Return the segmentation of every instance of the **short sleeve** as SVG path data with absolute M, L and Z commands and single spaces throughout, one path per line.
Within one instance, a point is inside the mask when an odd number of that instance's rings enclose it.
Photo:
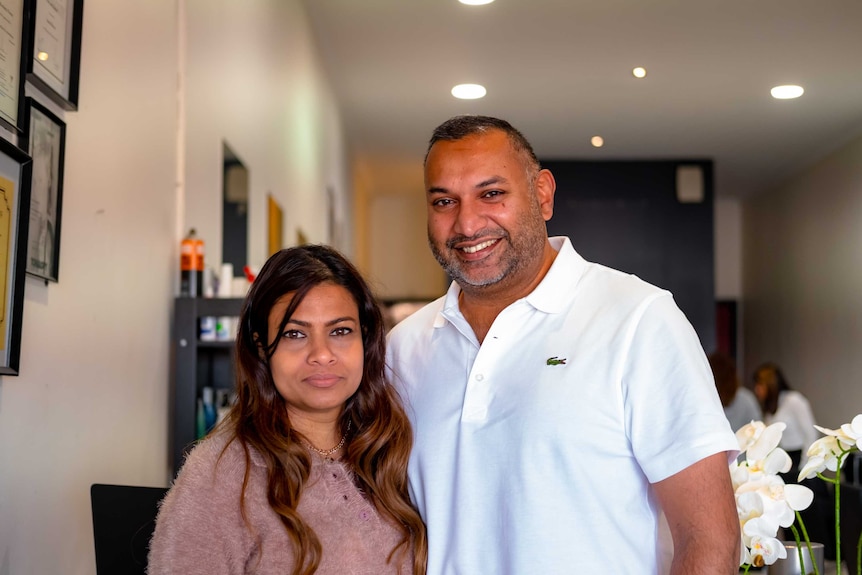
M 640 317 L 633 326 L 622 375 L 622 387 L 627 430 L 635 457 L 650 482 L 656 483 L 715 453 L 727 451 L 729 462 L 737 456 L 738 444 L 727 420 L 716 391 L 711 370 L 694 329 L 676 305 L 669 293 L 665 293 L 643 303 Z

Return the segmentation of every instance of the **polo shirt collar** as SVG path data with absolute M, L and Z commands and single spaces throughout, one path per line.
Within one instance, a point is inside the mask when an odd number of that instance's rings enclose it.
M 546 313 L 557 313 L 563 310 L 574 294 L 574 288 L 584 271 L 587 263 L 574 249 L 569 238 L 564 236 L 549 237 L 550 244 L 557 254 L 546 275 L 537 287 L 525 298 L 528 303 L 537 309 Z M 458 298 L 461 290 L 457 283 L 453 281 L 450 285 L 444 298 L 443 306 L 434 323 L 434 327 L 441 327 L 446 324 L 447 319 L 456 323 L 455 318 L 463 318 L 458 305 Z
M 552 248 L 558 252 L 546 275 L 531 293 L 525 298 L 528 303 L 537 309 L 546 313 L 557 313 L 563 310 L 574 295 L 574 289 L 584 272 L 587 263 L 574 249 L 569 238 L 564 236 L 557 236 L 549 238 Z

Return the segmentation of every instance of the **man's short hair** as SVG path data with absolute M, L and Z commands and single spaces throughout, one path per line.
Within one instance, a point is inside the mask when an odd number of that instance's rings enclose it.
M 506 133 L 515 151 L 525 156 L 528 172 L 533 171 L 537 172 L 541 167 L 531 145 L 521 132 L 515 128 L 507 121 L 489 116 L 477 115 L 460 115 L 449 119 L 438 126 L 433 132 L 426 151 L 425 162 L 432 147 L 437 141 L 457 141 L 471 135 L 486 133 L 493 130 L 499 130 Z

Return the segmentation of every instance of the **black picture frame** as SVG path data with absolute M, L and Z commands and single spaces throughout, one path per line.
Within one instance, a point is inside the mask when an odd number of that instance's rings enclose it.
M 68 111 L 76 111 L 78 107 L 83 13 L 83 0 L 30 0 L 28 46 L 26 59 L 27 80 L 60 107 Z M 52 61 L 50 53 L 60 49 L 63 57 Z M 66 7 L 66 13 L 62 14 L 54 9 Z M 53 46 L 54 42 L 62 42 L 63 46 Z
M 20 0 L 19 12 L 16 16 L 14 12 L 4 14 L 4 18 L 20 18 L 20 29 L 14 29 L 19 33 L 17 38 L 4 36 L 0 53 L 4 61 L 11 63 L 17 73 L 11 74 L 6 70 L 8 84 L 13 84 L 0 91 L 0 96 L 4 101 L 4 105 L 0 107 L 0 126 L 16 134 L 22 131 L 22 118 L 24 110 L 25 84 L 25 79 L 27 72 L 27 51 L 29 44 L 29 16 L 32 8 L 32 0 Z M 7 99 L 13 100 L 7 110 L 3 108 Z
M 0 299 L 0 375 L 18 375 L 19 367 L 24 297 L 25 276 L 32 168 L 31 158 L 23 151 L 4 139 L 0 139 Z
M 33 98 L 27 98 L 24 114 L 24 131 L 19 140 L 20 147 L 28 153 L 32 161 L 32 168 L 26 264 L 26 273 L 52 282 L 59 282 L 60 242 L 62 215 L 66 125 L 62 120 Z

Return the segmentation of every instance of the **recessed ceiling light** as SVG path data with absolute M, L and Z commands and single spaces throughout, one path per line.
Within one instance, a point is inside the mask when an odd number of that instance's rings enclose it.
M 459 0 L 462 4 L 469 5 L 483 5 L 488 4 L 494 1 L 495 0 Z
M 599 148 L 603 146 L 604 145 L 604 141 L 602 137 L 597 135 L 592 137 L 590 141 L 593 146 L 597 148 Z
M 647 73 L 646 69 L 642 67 L 635 67 L 632 71 L 633 76 L 637 78 L 642 78 L 646 77 Z
M 771 95 L 777 99 L 792 99 L 800 97 L 804 93 L 804 89 L 800 86 L 796 85 L 782 85 L 771 88 Z
M 460 84 L 452 88 L 451 93 L 454 97 L 461 99 L 476 99 L 484 97 L 486 94 L 486 90 L 483 86 L 476 84 Z

